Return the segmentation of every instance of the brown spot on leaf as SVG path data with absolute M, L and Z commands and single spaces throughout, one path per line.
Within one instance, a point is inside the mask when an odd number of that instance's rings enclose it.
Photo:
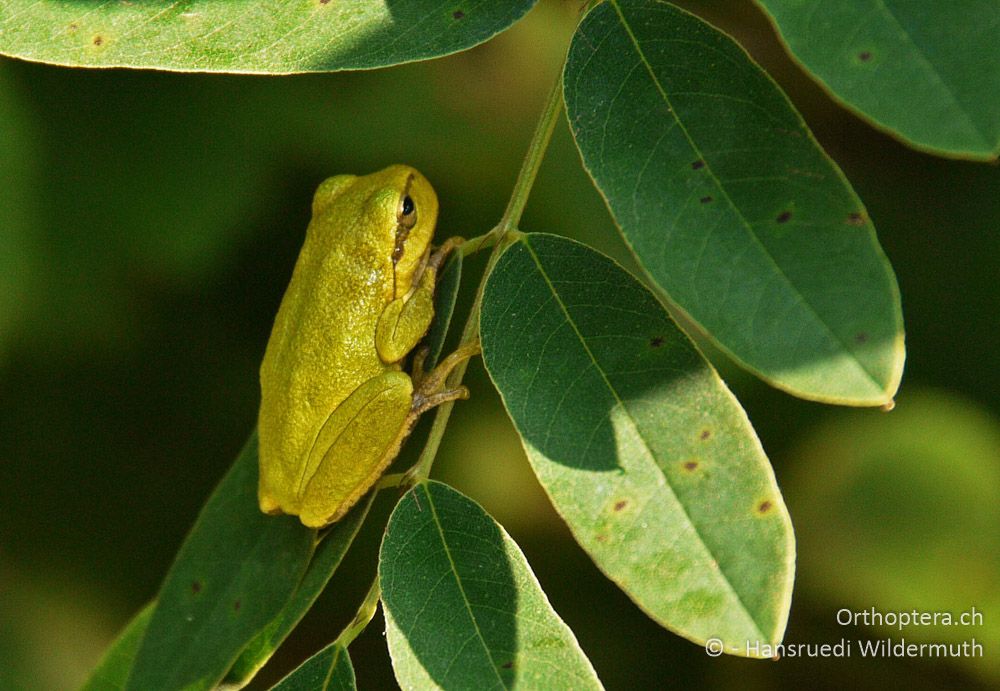
M 708 429 L 703 429 L 699 435 L 699 439 L 703 441 L 708 439 L 711 435 L 711 431 Z
M 858 59 L 863 62 L 867 62 L 871 60 L 873 54 L 869 51 L 863 51 L 858 54 Z
M 865 215 L 860 212 L 853 212 L 848 215 L 847 220 L 847 224 L 854 226 L 863 226 L 865 223 Z
M 691 473 L 699 467 L 699 463 L 694 460 L 690 460 L 683 463 L 683 468 Z
M 705 162 L 702 160 L 695 160 L 691 165 L 692 169 L 697 170 L 702 168 L 705 166 Z
M 894 398 L 889 401 L 880 408 L 883 412 L 890 412 L 894 409 L 896 404 Z
M 765 500 L 760 502 L 757 508 L 758 513 L 763 514 L 768 513 L 773 507 L 773 503 L 769 500 Z
M 234 611 L 239 611 L 241 607 L 241 601 L 237 599 L 234 603 Z
M 463 19 L 465 15 L 463 11 L 461 10 L 455 10 L 452 15 L 455 20 L 459 20 Z
M 868 340 L 868 334 L 864 332 L 859 332 L 861 333 L 856 334 L 854 339 L 856 343 L 861 344 L 865 344 Z
M 319 0 L 320 4 L 327 4 L 331 1 L 329 0 Z
M 101 46 L 103 44 L 104 40 L 100 35 L 96 35 L 92 40 L 93 45 L 97 46 Z
M 792 215 L 791 211 L 786 210 L 779 214 L 776 218 L 777 223 L 782 224 L 787 222 L 791 219 Z
M 613 509 L 615 512 L 619 512 L 625 508 L 628 504 L 627 500 L 619 500 L 613 505 Z
M 713 197 L 711 196 L 705 196 L 700 199 L 700 202 L 703 204 L 709 203 L 713 201 Z
M 504 663 L 500 666 L 504 669 L 511 669 L 513 666 L 513 661 L 509 661 Z
M 75 32 L 78 28 L 78 25 L 75 23 L 71 23 L 68 28 L 71 32 Z
M 608 536 L 604 534 L 600 534 L 595 536 L 595 539 L 599 542 L 606 542 L 608 538 Z
M 657 348 L 663 345 L 665 339 L 661 336 L 657 336 L 650 339 L 650 347 Z
M 191 584 L 191 590 L 193 594 L 197 594 L 201 591 L 202 585 L 200 581 L 193 581 Z

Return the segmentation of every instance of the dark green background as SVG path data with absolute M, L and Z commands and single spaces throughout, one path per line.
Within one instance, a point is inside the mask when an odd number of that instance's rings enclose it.
M 575 18 L 574 9 L 552 0 L 488 45 L 450 58 L 377 72 L 273 78 L 76 70 L 0 60 L 0 140 L 5 160 L 0 163 L 0 669 L 0 688 L 73 688 L 129 616 L 152 596 L 199 508 L 237 453 L 254 422 L 258 402 L 257 367 L 305 228 L 312 190 L 325 175 L 368 172 L 398 161 L 414 165 L 429 177 L 442 200 L 439 237 L 485 233 L 498 219 Z M 688 3 L 731 32 L 778 78 L 867 205 L 901 285 L 909 355 L 896 414 L 841 410 L 791 399 L 758 383 L 721 360 L 718 364 L 757 428 L 786 495 L 799 543 L 800 569 L 786 641 L 823 643 L 878 634 L 835 624 L 837 609 L 877 605 L 861 583 L 840 592 L 816 572 L 817 555 L 843 554 L 840 567 L 854 575 L 881 564 L 902 592 L 913 577 L 939 583 L 940 592 L 963 592 L 1000 573 L 996 551 L 984 544 L 974 520 L 983 513 L 962 483 L 871 484 L 822 506 L 794 477 L 823 475 L 841 446 L 865 449 L 870 440 L 903 437 L 948 400 L 926 392 L 942 389 L 992 414 L 970 434 L 996 427 L 1000 388 L 997 347 L 1000 168 L 915 154 L 837 107 L 787 60 L 764 17 L 748 3 L 711 3 Z M 757 662 L 707 658 L 700 649 L 659 628 L 598 573 L 548 507 L 479 364 L 468 378 L 474 399 L 457 407 L 435 473 L 482 503 L 512 534 L 608 688 L 797 686 L 816 679 L 831 687 L 967 687 L 985 681 L 960 662 L 861 660 Z M 583 173 L 564 122 L 560 123 L 521 227 L 575 237 L 627 260 L 602 201 Z M 392 497 L 379 500 L 362 536 L 319 604 L 259 678 L 272 681 L 336 636 L 359 602 L 374 571 L 375 549 Z M 382 688 L 393 682 L 378 619 L 350 649 L 361 688 Z M 877 527 L 867 517 L 941 493 L 964 510 L 958 517 L 932 513 L 928 521 Z M 968 543 L 978 569 L 941 569 L 914 548 L 934 532 Z M 930 464 L 966 463 L 996 471 L 1000 452 L 983 431 L 983 458 L 949 458 L 963 443 L 958 424 L 928 454 Z M 876 453 L 904 474 L 911 456 L 883 442 Z M 854 521 L 839 541 L 823 531 L 835 522 Z M 467 264 L 467 290 L 483 263 Z M 928 595 L 923 609 L 950 607 Z

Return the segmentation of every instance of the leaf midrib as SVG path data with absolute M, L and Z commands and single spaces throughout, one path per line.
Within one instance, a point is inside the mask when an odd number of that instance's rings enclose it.
M 529 237 L 525 236 L 520 240 L 531 256 L 565 318 L 609 391 L 634 428 L 635 432 L 651 459 L 658 458 L 642 433 L 640 427 L 610 381 L 569 312 L 566 306 L 530 244 Z M 669 479 L 658 464 L 654 461 L 657 470 L 664 480 L 664 485 L 670 493 L 683 516 L 707 554 L 715 558 L 715 554 L 705 541 L 697 525 L 691 517 L 684 504 L 674 491 Z M 719 561 L 715 559 L 719 566 L 719 572 L 722 581 L 730 591 L 744 613 L 754 626 L 759 640 L 771 640 L 770 636 L 764 633 L 760 623 L 750 610 L 742 596 L 736 589 Z
M 896 28 L 898 33 L 911 48 L 927 72 L 943 90 L 951 103 L 962 117 L 985 148 L 991 151 L 997 147 L 998 143 L 995 139 L 991 140 L 989 134 L 983 131 L 978 123 L 972 119 L 971 115 L 933 63 L 927 56 L 921 47 L 905 28 L 884 0 L 875 0 L 876 4 L 882 9 L 889 23 Z
M 502 688 L 507 689 L 507 686 L 497 670 L 490 649 L 485 640 L 471 607 L 471 603 L 465 591 L 460 575 L 444 534 L 442 524 L 428 486 L 422 485 L 431 512 L 433 521 L 440 537 L 442 546 L 451 568 L 457 586 L 461 594 L 462 600 L 474 629 L 477 637 L 481 644 L 490 666 Z
M 854 365 L 884 398 L 887 394 L 887 388 L 881 384 L 879 379 L 855 354 L 844 339 L 832 329 L 784 271 L 754 230 L 752 225 L 732 199 L 711 165 L 693 139 L 674 108 L 670 99 L 651 66 L 621 9 L 618 0 L 609 0 L 620 20 L 621 24 L 654 85 L 667 107 L 679 129 L 698 158 L 704 162 L 704 170 L 711 177 L 720 193 L 745 230 L 747 236 L 756 244 L 775 272 L 805 310 L 828 335 L 829 339 L 839 347 L 839 351 L 846 354 Z M 657 4 L 670 5 L 662 0 L 655 0 Z

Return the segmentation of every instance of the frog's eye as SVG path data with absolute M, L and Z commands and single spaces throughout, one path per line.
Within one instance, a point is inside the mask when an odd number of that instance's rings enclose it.
M 415 204 L 409 195 L 405 195 L 400 201 L 398 216 L 398 221 L 400 225 L 411 229 L 416 223 L 417 217 Z

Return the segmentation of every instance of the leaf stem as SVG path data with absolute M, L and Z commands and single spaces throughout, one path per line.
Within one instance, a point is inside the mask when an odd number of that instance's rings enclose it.
M 553 85 L 532 137 L 507 206 L 499 223 L 483 238 L 483 242 L 492 237 L 493 249 L 476 291 L 475 298 L 462 332 L 460 347 L 473 344 L 479 340 L 479 315 L 486 281 L 505 247 L 521 235 L 517 228 L 557 121 L 562 106 L 561 71 Z M 428 477 L 454 405 L 454 401 L 448 401 L 437 408 L 433 424 L 417 463 L 411 468 L 404 486 L 410 486 Z M 468 360 L 455 367 L 447 381 L 447 386 L 452 389 L 460 386 L 468 364 Z
M 456 250 L 468 255 L 492 244 L 493 248 L 477 289 L 474 301 L 463 329 L 459 347 L 473 344 L 479 340 L 479 316 L 485 284 L 503 249 L 521 235 L 517 228 L 546 150 L 550 141 L 562 105 L 561 72 L 552 88 L 531 140 L 506 209 L 499 223 L 485 234 L 468 240 Z M 428 477 L 450 417 L 455 402 L 449 401 L 437 407 L 432 427 L 418 460 L 406 473 L 383 476 L 377 486 L 377 491 L 399 486 L 403 491 L 414 486 Z M 338 636 L 337 641 L 346 647 L 366 628 L 375 614 L 381 594 L 377 576 L 352 621 Z M 459 386 L 467 368 L 468 361 L 464 361 L 453 370 L 445 384 L 452 389 Z
M 376 613 L 381 593 L 379 580 L 376 574 L 365 598 L 359 606 L 353 619 L 338 636 L 335 642 L 347 648 L 359 634 L 363 632 Z
M 551 89 L 525 156 L 506 209 L 496 230 L 502 238 L 510 229 L 517 228 L 542 161 L 552 136 L 562 105 L 562 74 L 561 70 Z

